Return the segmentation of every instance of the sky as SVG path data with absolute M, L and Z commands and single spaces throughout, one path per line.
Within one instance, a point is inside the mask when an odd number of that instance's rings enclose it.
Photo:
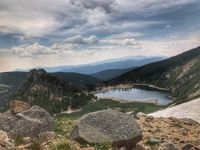
M 200 0 L 109 0 L 0 0 L 0 72 L 14 70 L 17 68 L 25 68 L 58 66 L 84 64 L 116 58 L 141 55 L 148 56 L 165 56 L 170 57 L 195 47 L 200 46 Z

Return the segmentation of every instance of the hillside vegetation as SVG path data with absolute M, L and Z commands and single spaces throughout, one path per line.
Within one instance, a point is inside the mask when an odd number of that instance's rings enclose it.
M 173 96 L 176 97 L 176 101 L 177 103 L 181 103 L 188 100 L 196 98 L 200 96 L 200 47 L 198 47 L 191 50 L 170 58 L 165 60 L 153 63 L 134 69 L 131 71 L 126 73 L 119 77 L 113 79 L 108 82 L 110 84 L 131 83 L 141 83 L 152 84 L 161 87 L 165 88 L 169 88 L 171 91 Z
M 0 73 L 0 107 L 2 107 L 7 103 L 10 98 L 11 95 L 16 92 L 16 91 L 22 84 L 26 78 L 28 74 L 27 72 L 6 72 L 4 73 Z M 91 90 L 94 88 L 95 84 L 102 81 L 94 77 L 87 75 L 76 73 L 66 73 L 58 72 L 56 73 L 52 73 L 49 75 L 51 75 L 58 78 L 59 79 L 72 84 L 75 86 L 85 90 Z
M 137 67 L 130 67 L 132 68 L 120 69 L 110 69 L 102 71 L 92 74 L 90 75 L 96 78 L 100 79 L 104 81 L 106 81 L 119 76 L 127 72 L 132 70 L 133 69 Z
M 60 112 L 68 109 L 68 106 L 75 107 L 83 106 L 83 105 L 88 103 L 93 97 L 92 95 L 88 94 L 86 94 L 79 88 L 70 83 L 53 76 L 48 74 L 45 70 L 41 69 L 37 70 L 35 69 L 30 71 L 27 78 L 20 87 L 17 91 L 12 97 L 11 99 L 15 99 L 25 101 L 32 105 L 37 105 L 42 107 L 49 111 L 51 113 L 60 113 Z

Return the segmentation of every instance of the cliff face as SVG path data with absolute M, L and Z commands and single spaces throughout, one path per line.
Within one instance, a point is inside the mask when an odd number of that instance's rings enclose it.
M 71 84 L 61 80 L 56 77 L 49 75 L 45 70 L 41 69 L 37 70 L 35 69 L 30 71 L 26 79 L 14 95 L 13 98 L 14 99 L 26 101 L 32 105 L 37 105 L 42 107 L 52 113 L 58 113 L 65 109 L 70 105 L 77 107 L 83 105 L 89 101 L 90 97 L 84 93 L 78 88 Z

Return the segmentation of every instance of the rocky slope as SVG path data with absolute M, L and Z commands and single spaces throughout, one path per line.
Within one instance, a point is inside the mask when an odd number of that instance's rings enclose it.
M 162 150 L 166 150 L 199 150 L 200 148 L 200 124 L 190 119 L 184 119 L 186 118 L 181 119 L 173 118 L 174 117 L 166 118 L 155 118 L 147 116 L 143 115 L 145 116 L 140 116 L 138 120 L 137 121 L 138 123 L 142 129 L 143 133 L 143 140 L 142 138 L 141 144 L 145 145 L 146 149 L 149 150 L 161 150 L 163 145 L 167 144 L 166 143 L 170 144 L 174 145 L 172 146 L 177 148 L 178 149 L 168 148 Z
M 16 91 L 26 79 L 28 74 L 30 74 L 27 72 L 3 72 L 5 73 L 0 73 L 0 109 L 5 106 L 12 95 L 12 94 L 16 92 Z M 50 75 L 55 77 L 68 83 L 70 83 L 75 86 L 84 90 L 93 90 L 94 87 L 96 83 L 102 81 L 92 76 L 88 75 L 81 74 L 77 73 L 69 73 L 57 72 L 55 73 L 50 73 Z
M 149 114 L 149 116 L 158 117 L 162 117 L 166 118 L 170 117 L 181 118 L 187 118 L 192 119 L 200 123 L 200 98 L 193 100 L 189 102 L 184 103 L 170 108 L 165 108 L 167 109 L 162 110 Z
M 149 64 L 135 69 L 122 75 L 122 76 L 116 78 L 110 81 L 109 84 L 130 83 L 141 83 L 152 84 L 161 87 L 165 88 L 169 88 L 171 91 L 173 96 L 176 97 L 176 102 L 179 103 L 200 97 L 200 47 L 198 47 L 178 55 L 165 60 Z

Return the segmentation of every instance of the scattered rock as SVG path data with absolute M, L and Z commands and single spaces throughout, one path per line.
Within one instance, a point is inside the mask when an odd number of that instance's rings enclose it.
M 153 144 L 158 144 L 162 141 L 159 139 L 154 137 L 150 137 L 149 140 L 150 143 Z
M 32 142 L 32 138 L 30 137 L 24 137 L 23 140 L 23 144 L 28 144 Z
M 15 145 L 11 143 L 11 141 L 8 136 L 6 132 L 0 130 L 0 150 L 15 150 L 14 146 Z
M 191 144 L 187 144 L 183 146 L 182 149 L 183 150 L 200 150 L 200 149 L 199 149 L 195 147 Z
M 130 111 L 130 112 L 125 113 L 129 115 L 134 115 L 134 111 Z
M 55 139 L 56 138 L 56 134 L 53 132 L 43 132 L 38 135 L 38 139 L 40 143 L 46 143 Z
M 9 105 L 10 105 L 10 108 L 11 112 L 15 114 L 29 109 L 31 106 L 31 105 L 25 102 L 17 100 L 12 100 L 14 101 L 11 101 Z
M 134 150 L 147 150 L 144 145 L 138 144 L 137 144 Z
M 181 121 L 185 124 L 190 125 L 192 125 L 190 126 L 195 125 L 199 123 L 195 121 L 195 120 L 187 118 L 181 118 L 180 121 Z
M 110 143 L 115 147 L 126 147 L 127 149 L 128 150 L 134 147 L 142 138 L 142 133 L 140 128 L 134 118 L 124 113 L 118 112 L 111 110 L 102 110 L 104 111 L 99 111 L 91 113 L 88 114 L 83 116 L 79 121 L 79 122 L 75 127 L 71 134 L 71 138 L 79 142 L 80 143 L 97 143 L 101 144 L 106 143 Z
M 14 146 L 11 142 L 5 141 L 0 141 L 0 150 L 15 150 Z
M 16 114 L 11 113 L 11 111 L 8 111 L 0 115 L 0 130 L 6 131 L 9 136 L 13 137 L 19 135 L 26 137 L 36 137 L 39 133 L 53 130 L 53 119 L 47 111 L 46 111 L 42 108 L 38 106 L 34 106 L 29 109 Z
M 136 120 L 140 126 L 143 132 L 143 140 L 139 143 L 141 143 L 146 146 L 148 150 L 158 150 L 162 144 L 163 143 L 173 143 L 178 149 L 182 148 L 188 143 L 192 144 L 195 148 L 200 148 L 199 136 L 200 130 L 200 124 L 190 119 L 178 119 L 173 117 L 167 118 L 153 118 L 153 120 L 149 121 L 146 120 L 147 117 L 145 117 L 140 119 Z M 156 138 L 160 140 L 160 143 L 157 144 L 153 144 L 149 143 L 150 137 Z
M 0 141 L 8 141 L 9 137 L 8 139 L 7 133 L 1 130 L 0 131 Z
M 136 115 L 136 118 L 139 119 L 142 117 L 145 117 L 146 115 L 146 114 L 142 112 L 138 112 Z
M 153 120 L 153 117 L 151 116 L 146 116 L 145 120 L 148 122 Z
M 164 143 L 160 146 L 159 150 L 180 150 L 180 149 L 176 147 L 173 143 Z

